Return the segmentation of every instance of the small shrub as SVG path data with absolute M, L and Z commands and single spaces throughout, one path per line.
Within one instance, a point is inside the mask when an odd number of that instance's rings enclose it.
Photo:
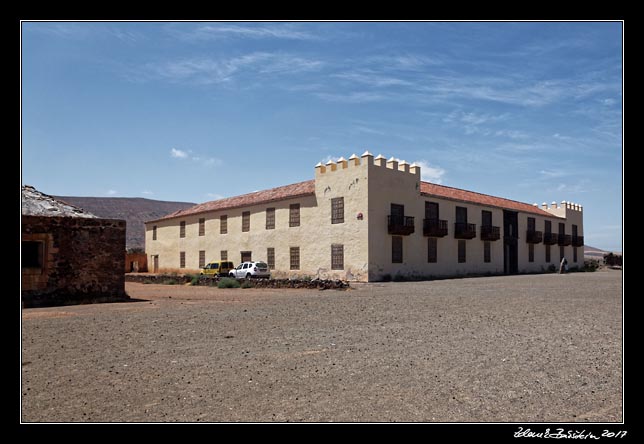
M 174 279 L 168 279 L 162 282 L 162 283 L 166 285 L 177 285 L 177 281 Z
M 548 272 L 553 273 L 557 272 L 558 271 L 557 267 L 553 264 L 550 264 L 547 269 Z
M 255 286 L 253 282 L 250 280 L 244 280 L 241 284 L 241 288 L 243 289 L 252 288 Z
M 582 269 L 582 271 L 587 272 L 595 272 L 599 266 L 599 262 L 598 260 L 590 259 L 591 260 L 586 260 L 584 261 L 584 265 Z
M 220 288 L 240 288 L 241 286 L 237 279 L 232 278 L 228 277 L 224 277 L 218 282 L 217 287 Z
M 190 282 L 190 285 L 195 286 L 199 284 L 199 275 L 193 275 Z

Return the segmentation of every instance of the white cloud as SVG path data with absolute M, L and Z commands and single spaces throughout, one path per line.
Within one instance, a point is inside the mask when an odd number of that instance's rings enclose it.
M 444 169 L 438 166 L 433 166 L 425 160 L 414 161 L 416 165 L 420 166 L 421 170 L 421 179 L 424 181 L 440 184 L 442 183 L 442 178 L 446 172 Z
M 247 25 L 243 26 L 231 24 L 221 24 L 219 25 L 208 25 L 199 27 L 193 31 L 181 35 L 187 39 L 204 40 L 216 39 L 226 37 L 236 37 L 260 39 L 270 38 L 290 40 L 315 40 L 320 37 L 304 31 L 292 25 L 276 24 L 269 26 L 255 26 Z
M 216 193 L 206 193 L 206 195 L 209 199 L 216 200 L 222 199 L 224 196 L 220 194 Z
M 171 157 L 175 158 L 179 158 L 183 159 L 188 157 L 188 153 L 185 151 L 180 150 L 178 149 L 172 148 L 170 152 Z
M 111 189 L 105 192 L 106 195 L 111 196 L 118 194 L 118 191 Z
M 151 195 L 155 194 L 153 192 L 148 190 L 145 190 L 140 193 L 142 194 L 147 195 Z

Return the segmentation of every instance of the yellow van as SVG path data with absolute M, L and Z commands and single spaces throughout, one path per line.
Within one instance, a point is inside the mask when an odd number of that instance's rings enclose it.
M 200 274 L 203 275 L 227 276 L 230 271 L 235 268 L 233 262 L 229 261 L 215 261 L 209 263 L 201 270 Z

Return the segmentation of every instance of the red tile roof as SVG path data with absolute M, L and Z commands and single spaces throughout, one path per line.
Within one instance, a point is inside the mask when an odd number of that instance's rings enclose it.
M 147 222 L 152 222 L 197 214 L 206 212 L 222 210 L 254 205 L 303 196 L 311 195 L 315 195 L 315 180 L 310 180 L 302 182 L 270 189 L 218 200 L 206 202 L 187 209 L 176 211 L 161 218 Z
M 177 211 L 155 220 L 147 221 L 151 222 L 188 216 L 206 212 L 218 211 L 267 203 L 286 199 L 315 194 L 315 180 L 310 180 L 302 182 L 247 194 L 203 203 L 184 210 Z M 421 181 L 420 193 L 424 195 L 495 207 L 550 217 L 558 217 L 530 204 L 484 194 Z
M 487 206 L 491 206 L 511 210 L 535 214 L 543 216 L 558 217 L 538 207 L 525 203 L 484 194 L 421 181 L 420 192 L 425 195 L 461 201 L 469 203 L 474 203 Z

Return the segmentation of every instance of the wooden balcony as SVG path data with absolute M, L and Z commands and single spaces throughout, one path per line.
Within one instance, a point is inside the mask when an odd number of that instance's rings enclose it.
M 558 234 L 558 240 L 557 242 L 559 246 L 567 246 L 571 245 L 572 241 L 572 236 L 570 235 L 562 234 Z
M 448 226 L 446 220 L 432 219 L 423 219 L 423 236 L 440 237 L 445 237 L 448 233 Z
M 500 239 L 500 227 L 496 226 L 492 226 L 482 225 L 480 228 L 480 233 L 481 240 L 486 241 L 495 241 Z
M 583 247 L 584 245 L 584 237 L 582 236 L 573 236 L 572 239 L 572 246 L 575 247 Z
M 525 232 L 525 241 L 530 244 L 540 244 L 543 239 L 543 233 L 540 231 L 529 230 Z
M 415 232 L 414 222 L 414 217 L 404 216 L 400 216 L 388 215 L 388 233 L 394 235 L 409 235 Z
M 553 245 L 557 243 L 558 241 L 558 235 L 557 233 L 546 232 L 543 236 L 543 243 L 546 245 Z
M 476 225 L 468 223 L 461 223 L 457 222 L 455 224 L 454 237 L 457 239 L 471 239 L 476 237 Z

